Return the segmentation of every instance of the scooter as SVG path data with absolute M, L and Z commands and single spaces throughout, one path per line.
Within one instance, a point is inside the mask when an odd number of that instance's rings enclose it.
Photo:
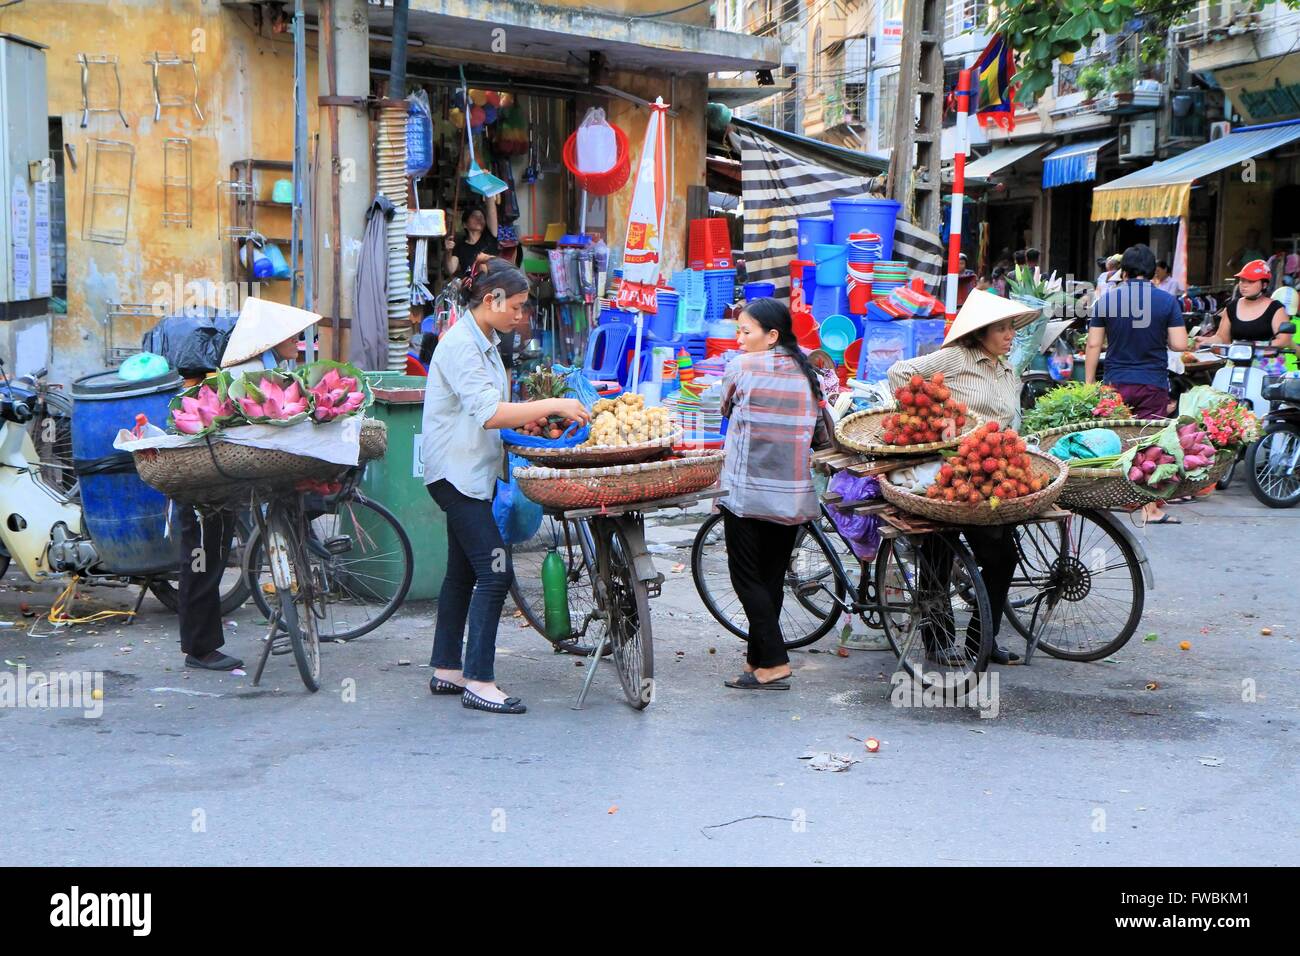
M 140 593 L 131 617 L 132 621 L 149 590 L 165 605 L 175 611 L 180 603 L 174 581 L 179 572 L 170 570 L 151 575 L 123 574 L 103 565 L 101 556 L 83 523 L 81 502 L 45 482 L 25 426 L 36 414 L 33 400 L 7 385 L 0 394 L 0 576 L 5 573 L 13 560 L 34 583 L 72 573 L 90 585 L 118 587 L 140 586 Z M 222 593 L 222 613 L 228 613 L 242 604 L 249 594 L 242 575 L 237 574 Z M 247 541 L 248 528 L 239 528 L 240 542 Z M 231 553 L 242 553 L 238 545 Z
M 1246 459 L 1249 484 L 1252 492 L 1261 503 L 1273 508 L 1288 508 L 1300 504 L 1300 378 L 1293 374 L 1270 380 L 1262 393 L 1272 406 L 1262 421 L 1262 436 L 1250 446 Z
M 1214 376 L 1212 387 L 1233 397 L 1240 402 L 1247 403 L 1262 423 L 1269 415 L 1271 402 L 1264 394 L 1270 380 L 1269 375 L 1255 364 L 1257 360 L 1280 357 L 1286 350 L 1270 345 L 1252 342 L 1235 342 L 1227 345 L 1216 343 L 1209 345 L 1209 350 L 1226 358 L 1226 364 Z M 1232 482 L 1238 464 L 1246 459 L 1253 445 L 1241 449 L 1229 469 L 1216 485 L 1219 490 L 1225 490 Z M 1295 324 L 1288 322 L 1280 327 L 1279 334 L 1295 334 Z

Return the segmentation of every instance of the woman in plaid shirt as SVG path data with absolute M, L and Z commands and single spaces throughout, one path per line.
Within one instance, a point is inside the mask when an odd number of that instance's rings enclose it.
M 722 414 L 729 417 L 722 485 L 726 493 L 721 501 L 730 575 L 749 622 L 747 663 L 744 672 L 725 686 L 741 689 L 788 689 L 791 671 L 780 628 L 785 576 L 800 526 L 820 515 L 819 501 L 811 480 L 810 451 L 826 436 L 821 417 L 824 405 L 818 377 L 796 342 L 788 309 L 779 301 L 769 298 L 750 301 L 738 320 L 737 339 L 743 354 L 729 364 L 723 382 Z

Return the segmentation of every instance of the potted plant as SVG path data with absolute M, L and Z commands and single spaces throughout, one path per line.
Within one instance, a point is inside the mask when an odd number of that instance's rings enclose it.
M 1107 87 L 1116 94 L 1127 94 L 1131 96 L 1137 71 L 1136 66 L 1132 61 L 1127 60 L 1114 64 L 1107 72 Z
M 1092 64 L 1082 69 L 1077 75 L 1076 84 L 1085 94 L 1085 102 L 1092 102 L 1100 92 L 1106 88 L 1107 82 L 1105 70 L 1099 64 Z

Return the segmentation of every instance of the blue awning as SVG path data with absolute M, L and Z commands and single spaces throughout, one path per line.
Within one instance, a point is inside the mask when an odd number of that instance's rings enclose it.
M 1063 185 L 1092 181 L 1096 179 L 1098 152 L 1115 141 L 1115 136 L 1099 139 L 1072 143 L 1061 147 L 1044 157 L 1042 184 L 1045 189 Z

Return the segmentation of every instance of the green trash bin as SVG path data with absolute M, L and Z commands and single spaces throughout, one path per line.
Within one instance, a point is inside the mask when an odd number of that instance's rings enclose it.
M 385 458 L 367 464 L 361 487 L 364 494 L 386 506 L 398 519 L 410 538 L 414 560 L 412 580 L 407 600 L 429 600 L 437 597 L 446 571 L 445 516 L 426 491 L 419 448 L 426 378 L 395 372 L 366 372 L 376 398 L 369 415 L 388 424 L 388 444 Z M 387 542 L 380 542 L 379 552 L 387 551 Z

